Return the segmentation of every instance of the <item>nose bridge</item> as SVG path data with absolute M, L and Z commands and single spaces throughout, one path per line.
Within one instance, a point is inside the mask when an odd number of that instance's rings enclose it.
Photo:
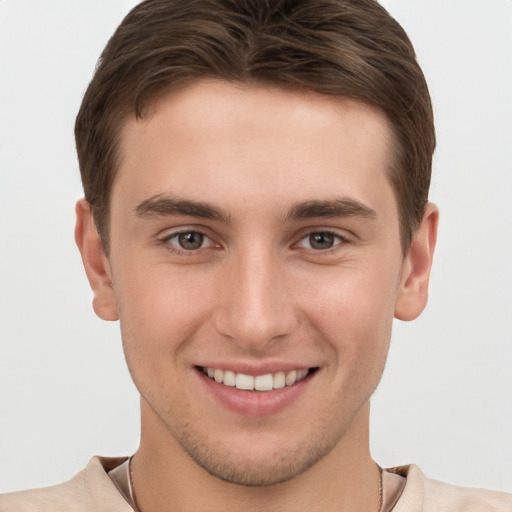
M 217 318 L 217 330 L 222 334 L 235 340 L 240 344 L 252 349 L 258 349 L 277 339 L 287 335 L 293 330 L 296 320 L 292 300 L 286 289 L 286 273 L 284 263 L 272 249 L 263 247 L 257 248 L 253 246 L 236 252 L 227 265 L 226 282 L 222 283 L 223 291 L 219 306 Z

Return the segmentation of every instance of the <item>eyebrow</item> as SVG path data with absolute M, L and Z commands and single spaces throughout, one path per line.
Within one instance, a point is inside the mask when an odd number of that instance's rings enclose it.
M 182 199 L 166 196 L 160 194 L 151 197 L 143 201 L 134 208 L 136 215 L 140 218 L 144 218 L 154 216 L 188 216 L 219 221 L 227 223 L 230 219 L 229 215 L 220 209 L 210 204 L 186 199 Z
M 302 220 L 312 218 L 339 218 L 360 217 L 373 220 L 378 218 L 376 211 L 354 199 L 345 198 L 330 200 L 314 200 L 302 202 L 294 205 L 286 217 L 287 220 Z
M 227 224 L 230 220 L 230 215 L 221 209 L 208 203 L 166 196 L 159 194 L 146 199 L 134 208 L 136 215 L 140 218 L 156 216 L 187 216 L 219 221 Z M 296 203 L 285 216 L 284 220 L 302 220 L 314 218 L 337 218 L 360 217 L 370 219 L 377 219 L 376 211 L 354 199 L 346 198 L 329 200 L 312 200 Z

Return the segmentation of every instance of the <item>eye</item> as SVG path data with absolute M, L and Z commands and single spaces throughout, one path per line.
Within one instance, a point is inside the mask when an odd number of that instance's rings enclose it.
M 189 251 L 194 251 L 214 245 L 213 241 L 203 233 L 196 231 L 184 231 L 170 236 L 163 240 L 166 243 L 176 247 L 178 250 Z
M 345 240 L 343 238 L 337 235 L 332 232 L 326 231 L 319 231 L 317 232 L 313 232 L 302 238 L 298 244 L 298 248 L 299 247 L 316 250 L 319 251 L 328 250 L 339 244 Z

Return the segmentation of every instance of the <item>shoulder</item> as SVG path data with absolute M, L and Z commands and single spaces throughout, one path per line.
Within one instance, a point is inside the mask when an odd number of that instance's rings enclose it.
M 93 510 L 99 512 L 132 512 L 132 508 L 125 501 L 106 472 L 123 462 L 127 458 L 107 458 L 93 457 L 86 468 L 69 481 L 55 486 L 9 493 L 0 495 L 0 512 L 83 512 Z
M 388 471 L 405 476 L 407 480 L 404 490 L 392 512 L 503 512 L 512 512 L 512 495 L 510 494 L 482 489 L 459 487 L 425 477 L 419 468 L 414 465 L 388 469 Z

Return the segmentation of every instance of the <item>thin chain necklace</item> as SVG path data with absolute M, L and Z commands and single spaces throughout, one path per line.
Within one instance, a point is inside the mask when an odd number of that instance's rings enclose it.
M 134 506 L 134 512 L 140 512 L 141 510 L 139 506 L 138 505 L 134 489 L 133 478 L 132 460 L 133 456 L 131 456 L 128 463 L 129 487 L 130 497 Z
M 132 457 L 130 457 L 128 462 L 128 466 L 129 484 L 129 488 L 130 496 L 135 507 L 135 512 L 142 512 L 137 502 L 136 496 L 134 491 L 133 476 L 132 461 Z M 378 512 L 382 512 L 383 502 L 383 486 L 382 467 L 378 466 L 379 475 L 378 496 Z
M 379 499 L 378 512 L 382 512 L 383 504 L 383 482 L 382 469 L 380 466 L 376 466 L 378 467 L 379 475 L 379 490 L 378 497 Z

